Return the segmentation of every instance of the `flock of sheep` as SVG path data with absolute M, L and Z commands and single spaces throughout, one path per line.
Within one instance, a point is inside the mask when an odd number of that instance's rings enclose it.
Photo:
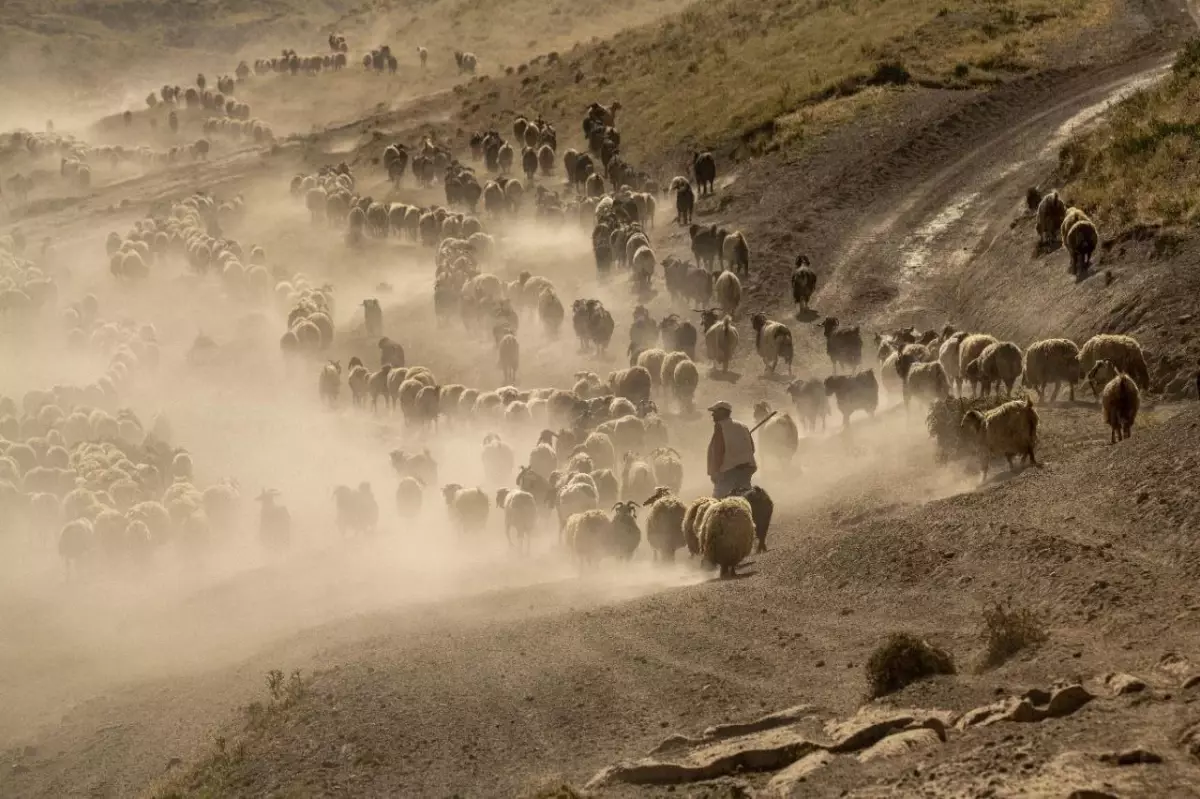
M 750 276 L 751 250 L 745 233 L 692 221 L 697 199 L 715 192 L 716 160 L 709 152 L 693 152 L 690 176 L 674 176 L 666 187 L 624 159 L 616 120 L 621 105 L 590 104 L 582 121 L 583 149 L 559 151 L 558 130 L 541 116 L 514 118 L 511 136 L 487 129 L 470 135 L 464 161 L 435 139 L 385 145 L 380 161 L 394 190 L 410 172 L 421 190 L 441 183 L 446 203 L 420 206 L 365 196 L 346 163 L 292 177 L 290 188 L 316 223 L 343 230 L 348 245 L 395 237 L 432 252 L 434 314 L 440 325 L 457 325 L 496 361 L 498 389 L 443 383 L 429 367 L 409 364 L 401 330 L 385 336 L 384 312 L 377 297 L 362 300 L 364 327 L 379 352 L 321 363 L 335 339 L 333 286 L 266 265 L 265 253 L 224 234 L 246 213 L 241 196 L 222 201 L 199 191 L 106 240 L 110 273 L 121 283 L 139 282 L 171 264 L 217 278 L 230 296 L 273 301 L 287 319 L 279 350 L 315 365 L 319 401 L 337 407 L 345 387 L 355 408 L 401 414 L 408 439 L 427 440 L 442 430 L 481 437 L 482 484 L 442 483 L 430 450 L 392 450 L 396 513 L 404 520 L 423 514 L 425 493 L 437 486 L 449 521 L 463 538 L 481 534 L 495 504 L 511 547 L 525 553 L 542 527 L 557 528 L 558 540 L 581 566 L 631 558 L 644 540 L 637 508 L 645 507 L 644 539 L 656 558 L 669 562 L 684 547 L 727 576 L 766 539 L 774 504 L 760 486 L 739 497 L 682 499 L 684 459 L 672 445 L 670 409 L 690 417 L 701 378 L 698 345 L 714 377 L 731 371 L 747 334 L 768 375 L 786 367 L 795 416 L 760 402 L 753 407 L 762 459 L 782 469 L 793 461 L 803 433 L 823 431 L 834 400 L 847 429 L 854 413 L 876 414 L 882 388 L 908 405 L 970 395 L 1010 398 L 995 408 L 965 412 L 960 429 L 977 444 L 984 478 L 996 455 L 1035 463 L 1039 418 L 1031 397 L 1014 398 L 1018 383 L 1049 401 L 1086 379 L 1099 399 L 1113 443 L 1130 435 L 1149 376 L 1141 347 L 1128 336 L 1098 335 L 1080 347 L 1065 338 L 1037 341 L 1024 348 L 982 333 L 904 329 L 876 337 L 878 369 L 863 368 L 863 330 L 828 316 L 817 322 L 832 366 L 829 377 L 796 377 L 793 328 L 744 306 L 743 280 Z M 159 355 L 154 328 L 102 320 L 93 297 L 64 310 L 68 343 L 110 355 L 109 370 L 92 385 L 30 392 L 19 403 L 0 397 L 0 503 L 36 537 L 58 528 L 59 552 L 72 568 L 96 558 L 138 565 L 169 542 L 198 552 L 220 531 L 235 527 L 241 488 L 231 479 L 198 489 L 187 450 L 172 447 L 165 418 L 145 427 L 120 401 L 139 370 L 154 370 Z M 526 210 L 529 194 L 539 222 L 588 226 L 598 280 L 626 271 L 633 296 L 626 366 L 602 375 L 584 368 L 569 388 L 520 388 L 522 341 L 533 324 L 545 341 L 560 338 L 569 307 L 551 279 L 525 271 L 508 281 L 496 272 L 507 224 Z M 203 114 L 203 132 L 271 142 L 274 135 L 232 93 L 250 74 L 314 72 L 346 66 L 346 39 L 331 33 L 328 54 L 303 58 L 294 51 L 239 67 L 210 90 L 202 74 L 194 87 L 167 86 L 146 98 L 175 131 L 184 108 Z M 1062 239 L 1076 275 L 1086 272 L 1099 241 L 1093 221 L 1057 196 L 1030 191 L 1041 245 Z M 18 255 L 24 242 L 0 239 L 0 311 L 34 309 L 57 301 L 55 280 Z M 7 147 L 60 156 L 62 176 L 86 186 L 91 162 L 147 157 L 148 149 L 91 148 L 51 133 L 11 135 Z M 585 358 L 604 356 L 612 343 L 617 321 L 601 299 L 582 296 L 569 302 L 572 331 Z M 381 512 L 369 481 L 333 489 L 336 526 L 345 535 L 375 533 Z M 685 230 L 694 262 L 658 254 L 652 241 L 659 198 L 675 194 L 675 222 Z M 272 550 L 288 546 L 291 520 L 277 490 L 260 492 L 259 537 Z M 791 276 L 792 300 L 806 312 L 818 284 L 808 256 L 798 255 Z M 695 323 L 670 312 L 657 320 L 647 307 L 659 277 L 673 305 L 698 309 Z M 365 69 L 396 71 L 396 59 L 385 45 L 363 56 Z M 460 71 L 475 71 L 474 54 L 454 53 Z M 197 158 L 208 154 L 206 138 L 186 148 Z M 508 441 L 530 441 L 523 459 Z M 182 148 L 149 159 L 169 164 Z

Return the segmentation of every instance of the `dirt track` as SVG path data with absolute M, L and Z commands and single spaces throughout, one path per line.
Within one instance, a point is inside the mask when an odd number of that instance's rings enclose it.
M 501 583 L 477 596 L 467 569 L 438 603 L 414 605 L 409 592 L 378 593 L 390 578 L 369 553 L 317 554 L 284 577 L 253 571 L 186 598 L 190 632 L 161 644 L 169 650 L 127 669 L 115 647 L 109 671 L 75 682 L 68 676 L 4 687 L 6 698 L 32 694 L 2 739 L 29 770 L 5 775 L 4 796 L 130 796 L 162 776 L 172 757 L 189 764 L 209 750 L 214 730 L 234 729 L 239 707 L 259 695 L 267 668 L 319 670 L 307 707 L 241 774 L 245 793 L 508 796 L 552 778 L 581 783 L 610 761 L 644 754 L 670 732 L 690 732 L 806 701 L 833 715 L 849 715 L 862 701 L 861 665 L 882 636 L 899 628 L 930 636 L 966 658 L 974 651 L 979 609 L 987 602 L 1014 595 L 1051 613 L 1051 645 L 999 672 L 938 680 L 899 696 L 894 702 L 961 710 L 988 702 L 999 687 L 1017 690 L 1064 676 L 1150 668 L 1167 651 L 1200 653 L 1189 625 L 1195 601 L 1187 592 L 1196 567 L 1185 536 L 1197 523 L 1188 488 L 1197 440 L 1195 406 L 1151 409 L 1133 443 L 1110 451 L 1093 404 L 1045 410 L 1046 467 L 976 493 L 969 477 L 932 471 L 922 426 L 896 409 L 848 436 L 832 435 L 800 452 L 805 475 L 764 475 L 763 482 L 781 502 L 771 536 L 772 551 L 755 559 L 744 580 L 710 584 L 688 569 L 638 573 L 626 582 L 580 583 L 548 558 L 527 568 L 504 564 Z M 765 177 L 777 164 L 748 164 L 734 174 L 729 212 L 752 230 L 762 222 L 750 202 L 785 208 L 786 177 L 810 175 L 819 200 L 803 205 L 787 241 L 763 234 L 771 268 L 753 287 L 756 302 L 784 295 L 785 269 L 799 246 L 820 251 L 822 287 L 814 306 L 884 329 L 895 324 L 984 326 L 1024 340 L 1082 323 L 1035 306 L 1015 315 L 1013 298 L 1035 296 L 1046 273 L 1067 281 L 1060 259 L 1011 267 L 1023 191 L 1049 173 L 1058 136 L 1110 99 L 1162 69 L 1163 54 L 1037 77 L 964 105 L 944 97 L 928 102 L 923 124 L 895 134 L 874 164 L 829 154 L 862 143 L 851 134 L 774 181 Z M 126 224 L 106 207 L 128 196 L 137 206 L 205 180 L 209 188 L 256 186 L 257 163 L 247 157 L 114 188 L 93 204 L 29 222 L 32 235 L 49 232 L 94 248 L 93 223 Z M 1087 714 L 1030 733 L 1026 741 L 1041 769 L 1065 748 L 1114 747 L 1158 732 L 1159 721 L 1144 709 L 1121 707 L 1109 719 Z M 583 234 L 530 243 L 526 257 L 575 296 L 592 282 Z M 744 408 L 764 394 L 783 407 L 782 386 L 759 377 L 759 360 L 750 354 L 738 363 L 736 385 L 704 381 L 702 400 L 721 395 Z M 833 772 L 810 795 L 835 795 L 850 787 L 881 796 L 899 768 Z M 963 794 L 978 770 L 955 744 L 939 795 Z M 267 612 L 233 638 L 220 635 L 222 614 L 245 614 L 265 595 L 288 613 Z M 477 367 L 441 341 L 424 353 L 453 379 Z M 429 320 L 428 296 L 421 290 L 389 310 L 389 323 Z M 823 341 L 800 331 L 798 370 L 825 370 Z M 575 367 L 535 359 L 529 381 L 564 381 Z M 339 558 L 367 585 L 358 597 L 332 578 Z M 975 278 L 1010 269 L 1005 291 L 980 295 Z M 338 258 L 336 246 L 303 236 L 288 247 Z M 1157 463 L 1164 469 L 1149 479 L 1126 474 L 1125 466 Z M 1155 776 L 1149 775 L 1119 795 L 1152 795 Z M 1130 501 L 1148 488 L 1153 514 Z M 139 638 L 134 616 L 131 647 L 154 645 Z M 703 419 L 680 422 L 703 436 Z M 346 355 L 366 341 L 352 332 Z M 106 657 L 98 645 L 84 659 Z M 402 573 L 419 582 L 420 567 Z

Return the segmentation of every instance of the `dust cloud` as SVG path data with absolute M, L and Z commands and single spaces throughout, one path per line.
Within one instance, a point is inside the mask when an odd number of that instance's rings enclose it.
M 4 177 L 18 171 L 35 179 L 21 215 L 6 184 L 0 270 L 11 285 L 49 277 L 55 287 L 36 308 L 7 307 L 0 317 L 0 389 L 16 424 L 39 404 L 30 393 L 60 388 L 53 400 L 67 417 L 73 404 L 133 415 L 139 428 L 126 443 L 140 444 L 157 419 L 166 419 L 160 443 L 187 450 L 194 473 L 159 476 L 188 482 L 199 492 L 223 484 L 235 486 L 228 525 L 211 524 L 197 542 L 180 522 L 148 555 L 130 558 L 116 545 L 94 542 L 74 569 L 62 557 L 65 510 L 39 516 L 16 476 L 5 489 L 0 559 L 0 686 L 0 747 L 23 739 L 82 699 L 144 679 L 231 664 L 303 630 L 372 611 L 400 612 L 458 598 L 552 583 L 573 585 L 595 603 L 694 585 L 712 577 L 684 553 L 672 564 L 653 564 L 645 542 L 631 564 L 611 564 L 583 577 L 558 542 L 558 520 L 547 510 L 529 556 L 517 555 L 506 543 L 500 509 L 480 458 L 484 435 L 497 432 L 522 466 L 546 421 L 523 424 L 443 418 L 435 431 L 407 425 L 398 411 L 354 407 L 344 378 L 336 408 L 324 407 L 316 380 L 323 363 L 360 357 L 370 370 L 379 367 L 377 340 L 366 333 L 361 301 L 374 296 L 383 308 L 383 333 L 404 345 L 408 365 L 427 365 L 439 382 L 493 390 L 503 383 L 491 335 L 468 334 L 457 320 L 440 326 L 433 313 L 433 250 L 394 236 L 348 247 L 342 229 L 311 222 L 303 200 L 287 190 L 292 174 L 316 169 L 290 150 L 269 161 L 260 142 L 215 139 L 208 158 L 111 157 L 100 147 L 163 153 L 201 136 L 202 114 L 185 114 L 179 135 L 147 122 L 166 115 L 141 108 L 130 125 L 65 117 L 55 133 L 44 130 L 45 108 L 5 109 L 4 124 L 36 131 L 1 152 Z M 534 312 L 520 319 L 520 387 L 570 388 L 580 370 L 606 374 L 627 365 L 628 327 L 637 301 L 623 273 L 597 282 L 588 225 L 571 218 L 558 227 L 536 221 L 528 208 L 517 218 L 484 219 L 497 247 L 483 269 L 509 282 L 525 271 L 552 280 L 569 314 L 557 339 L 544 332 Z M 916 484 L 906 477 L 930 456 L 919 416 L 891 410 L 842 432 L 832 417 L 828 431 L 805 438 L 792 466 L 761 469 L 758 480 L 777 498 L 777 525 L 868 485 L 914 501 L 963 489 L 958 478 Z M 111 272 L 105 239 L 129 232 L 149 207 L 159 219 L 195 190 L 227 203 L 240 196 L 241 210 L 220 218 L 221 236 L 264 249 L 272 290 L 255 294 L 216 268 L 198 274 L 179 249 L 154 256 L 144 280 L 118 280 Z M 482 487 L 492 501 L 487 529 L 479 538 L 462 538 L 451 524 L 438 486 L 426 486 L 419 515 L 402 519 L 393 497 L 398 480 L 388 454 L 397 449 L 412 453 L 428 449 L 439 465 L 439 482 Z M 334 341 L 320 353 L 288 357 L 279 349 L 293 299 L 273 287 L 302 276 L 313 286 L 331 285 Z M 697 407 L 719 398 L 732 400 L 743 418 L 761 398 L 786 411 L 785 380 L 763 378 L 747 319 L 741 319 L 742 345 L 733 375 L 711 380 L 704 363 Z M 658 400 L 685 464 L 685 499 L 709 492 L 702 464 L 710 426 L 703 413 L 681 414 Z M 581 355 L 571 329 L 570 304 L 575 298 L 599 298 L 616 318 L 617 332 L 606 356 Z M 341 535 L 332 489 L 369 483 L 380 514 L 374 535 Z M 391 187 L 382 168 L 366 160 L 353 166 L 360 194 L 423 206 L 445 202 L 440 188 Z M 257 496 L 274 489 L 291 516 L 291 544 L 283 553 L 262 545 Z M 282 137 L 301 126 L 287 121 L 305 97 L 302 89 L 283 91 L 272 108 L 266 88 L 251 97 Z M 377 88 L 343 93 L 355 76 L 333 74 L 327 115 L 363 113 Z M 128 335 L 141 342 L 141 354 L 107 390 L 87 390 L 112 374 L 114 357 L 129 350 Z M 91 183 L 82 189 L 62 180 L 62 160 L 76 155 L 93 166 Z M 673 310 L 690 319 L 691 308 L 671 304 L 658 275 L 654 296 L 641 299 L 656 319 Z M 797 325 L 799 363 L 816 363 L 824 341 Z M 348 137 L 322 163 L 354 158 L 356 143 Z M 667 239 L 671 218 L 663 202 L 653 237 Z M 16 438 L 48 438 L 58 422 Z M 70 487 L 91 482 L 76 473 Z

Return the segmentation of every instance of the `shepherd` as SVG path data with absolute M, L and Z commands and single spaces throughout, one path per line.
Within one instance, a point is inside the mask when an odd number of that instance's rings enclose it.
M 732 418 L 732 407 L 729 402 L 719 401 L 708 408 L 712 415 L 714 430 L 708 449 L 708 474 L 714 486 L 713 496 L 719 500 L 735 493 L 747 491 L 751 488 L 751 478 L 757 470 L 755 458 L 755 445 L 749 428 Z

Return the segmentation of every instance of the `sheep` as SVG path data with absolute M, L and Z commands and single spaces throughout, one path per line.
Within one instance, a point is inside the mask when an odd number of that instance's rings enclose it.
M 678 451 L 666 446 L 654 449 L 651 454 L 651 465 L 656 483 L 666 487 L 675 492 L 680 492 L 683 482 L 683 468 L 682 457 Z
M 382 396 L 385 401 L 385 408 L 391 406 L 391 393 L 389 389 L 389 378 L 392 367 L 385 363 L 379 370 L 370 374 L 367 383 L 367 391 L 370 397 L 373 413 L 377 410 L 378 399 Z
M 638 503 L 631 501 L 614 504 L 612 514 L 605 539 L 605 552 L 616 559 L 629 561 L 640 544 L 641 540 L 641 531 L 637 524 L 636 515 Z
M 1064 239 L 1064 245 L 1070 255 L 1070 273 L 1078 277 L 1085 275 L 1091 265 L 1092 256 L 1099 245 L 1099 236 L 1095 224 L 1089 219 L 1082 219 L 1071 226 Z
M 604 468 L 592 470 L 589 474 L 596 489 L 598 504 L 607 505 L 618 501 L 620 492 L 620 485 L 618 479 L 611 469 Z
M 280 495 L 276 489 L 265 489 L 256 497 L 256 501 L 261 502 L 259 525 L 259 538 L 263 545 L 268 549 L 277 551 L 286 548 L 290 541 L 290 528 L 291 522 L 290 513 L 286 507 L 275 504 L 275 498 Z
M 1023 368 L 1023 384 L 1037 391 L 1040 400 L 1044 402 L 1046 387 L 1052 383 L 1053 391 L 1050 397 L 1051 402 L 1056 400 L 1062 383 L 1067 383 L 1069 390 L 1069 400 L 1075 402 L 1075 385 L 1080 379 L 1080 350 L 1075 343 L 1067 339 L 1058 338 L 1044 340 L 1033 343 L 1025 350 Z
M 564 308 L 553 288 L 548 287 L 542 289 L 537 301 L 537 313 L 547 335 L 551 338 L 557 338 L 564 318 Z
M 856 411 L 866 412 L 872 419 L 878 407 L 878 383 L 873 370 L 869 369 L 852 375 L 833 375 L 825 379 L 824 384 L 826 396 L 836 396 L 839 410 L 843 418 L 843 427 L 848 429 L 850 417 Z
M 1032 398 L 1027 395 L 1023 400 L 1012 400 L 985 413 L 978 410 L 968 411 L 961 423 L 961 429 L 976 439 L 979 451 L 982 474 L 981 482 L 987 479 L 991 457 L 1002 454 L 1008 462 L 1010 470 L 1014 470 L 1013 455 L 1020 455 L 1027 459 L 1035 466 L 1040 466 L 1035 455 L 1039 418 L 1033 406 Z
M 359 364 L 351 366 L 348 377 L 348 385 L 352 394 L 352 402 L 356 407 L 361 406 L 365 407 L 366 399 L 370 381 L 370 373 L 363 365 Z
M 414 519 L 419 516 L 423 503 L 423 483 L 415 477 L 405 477 L 398 482 L 394 497 L 398 515 L 403 519 Z
M 861 332 L 859 326 L 839 328 L 839 320 L 835 317 L 827 317 L 816 325 L 822 328 L 826 339 L 827 352 L 832 364 L 833 373 L 837 375 L 839 365 L 844 365 L 851 374 L 857 370 L 862 360 L 862 345 Z
M 340 532 L 345 536 L 349 533 L 373 534 L 378 521 L 378 506 L 373 496 L 370 484 L 362 481 L 356 490 L 343 485 L 336 486 L 333 493 L 336 507 L 336 521 Z
M 513 543 L 512 534 L 515 530 L 518 550 L 527 553 L 529 550 L 530 540 L 536 528 L 538 515 L 537 502 L 532 494 L 524 491 L 502 488 L 497 491 L 496 500 L 497 507 L 504 511 L 505 534 L 511 547 Z
M 603 432 L 593 431 L 587 435 L 581 445 L 591 459 L 596 469 L 610 469 L 615 468 L 616 460 L 616 452 L 611 438 Z
M 657 259 L 653 249 L 648 246 L 641 246 L 636 249 L 633 256 L 629 261 L 634 283 L 644 288 L 648 288 L 652 280 Z
M 1023 354 L 1018 346 L 1011 342 L 997 342 L 986 347 L 978 357 L 981 393 L 986 396 L 990 391 L 993 383 L 1003 383 L 1006 396 L 1011 396 L 1014 384 L 1021 375 L 1023 367 Z
M 544 479 L 549 479 L 551 475 L 558 466 L 557 456 L 552 446 L 544 441 L 540 441 L 529 454 L 529 464 L 528 468 Z M 552 431 L 543 431 L 544 436 L 547 432 L 553 437 Z
M 694 152 L 692 158 L 693 170 L 696 182 L 699 187 L 701 195 L 712 194 L 716 175 L 716 169 L 715 160 L 711 152 Z
M 958 377 L 956 382 L 955 391 L 956 395 L 962 396 L 961 385 L 963 380 L 968 379 L 967 367 L 980 356 L 987 347 L 1000 342 L 994 337 L 987 334 L 970 334 L 963 338 L 958 347 Z M 971 380 L 973 393 L 977 378 Z
M 915 354 L 905 351 L 896 360 L 896 369 L 903 383 L 903 398 L 907 414 L 911 399 L 916 398 L 928 404 L 948 397 L 950 392 L 949 381 L 940 362 L 915 362 Z
M 722 320 L 707 327 L 705 334 L 706 354 L 713 367 L 727 373 L 740 343 L 740 336 L 728 313 Z
M 680 358 L 667 357 L 663 364 L 663 372 L 665 376 L 670 366 L 670 380 L 664 379 L 664 385 L 670 395 L 679 405 L 683 413 L 690 414 L 694 408 L 694 399 L 699 381 L 699 373 L 694 362 L 681 352 L 677 354 L 684 356 Z
M 635 403 L 650 399 L 652 380 L 649 370 L 642 366 L 634 366 L 630 368 L 616 371 L 609 374 L 607 383 L 608 387 L 617 397 L 621 397 Z
M 1056 190 L 1051 190 L 1041 198 L 1036 207 L 1036 227 L 1039 245 L 1048 245 L 1053 243 L 1057 235 L 1067 213 L 1067 208 Z
M 756 424 L 762 424 L 759 433 L 760 447 L 764 454 L 764 460 L 776 462 L 780 467 L 787 467 L 798 449 L 799 443 L 799 431 L 796 424 L 787 413 L 777 413 L 771 418 L 772 408 L 767 401 L 756 402 L 753 408 L 753 417 Z
M 380 337 L 382 333 L 382 313 L 380 305 L 377 299 L 370 298 L 362 300 L 362 305 L 364 309 L 364 316 L 367 335 L 372 338 Z
M 520 358 L 520 348 L 519 343 L 515 336 L 510 333 L 503 336 L 499 343 L 498 348 L 499 365 L 502 371 L 504 381 L 511 384 L 516 382 Z
M 488 481 L 494 485 L 504 485 L 510 481 L 515 462 L 513 450 L 495 434 L 489 434 L 483 439 L 482 460 L 485 474 Z
M 1102 358 L 1094 363 L 1084 376 L 1088 385 L 1092 386 L 1092 396 L 1099 399 L 1105 386 L 1109 384 L 1109 380 L 1117 376 L 1117 367 L 1111 364 L 1113 362 Z
M 734 272 L 722 272 L 716 279 L 714 283 L 714 290 L 716 294 L 718 305 L 725 314 L 735 318 L 741 303 L 743 293 L 741 283 Z
M 1138 412 L 1140 403 L 1140 392 L 1135 381 L 1123 372 L 1119 372 L 1104 387 L 1101 397 L 1102 412 L 1105 422 L 1110 428 L 1110 444 L 1114 444 L 1130 437 L 1132 428 Z M 1108 361 L 1097 361 L 1096 367 Z
M 774 511 L 774 502 L 766 491 L 760 486 L 752 486 L 748 489 L 737 492 L 750 505 L 757 541 L 756 553 L 761 554 L 767 552 L 766 541 Z
M 713 502 L 705 511 L 699 532 L 699 548 L 704 561 L 716 565 L 722 578 L 736 577 L 736 566 L 753 551 L 756 535 L 751 507 L 748 501 L 741 497 L 728 497 Z
M 381 337 L 378 342 L 378 346 L 380 350 L 380 360 L 381 364 L 390 366 L 394 369 L 404 367 L 406 362 L 404 349 L 400 344 L 387 337 Z
M 563 534 L 568 548 L 573 554 L 581 568 L 592 565 L 602 556 L 609 534 L 610 520 L 604 512 L 594 509 L 590 509 L 572 514 L 563 524 Z
M 438 466 L 428 449 L 420 453 L 410 455 L 398 449 L 390 452 L 389 456 L 393 468 L 400 478 L 412 477 L 418 480 L 425 486 L 438 485 Z
M 1079 369 L 1085 373 L 1089 371 L 1098 359 L 1110 360 L 1118 370 L 1127 374 L 1135 381 L 1141 390 L 1149 389 L 1150 379 L 1145 357 L 1140 344 L 1131 336 L 1115 334 L 1099 334 L 1087 340 L 1079 352 Z
M 559 535 L 561 541 L 567 521 L 572 515 L 598 508 L 598 490 L 590 474 L 574 474 L 569 476 L 561 475 L 554 490 L 553 500 L 559 519 Z
M 739 273 L 748 278 L 749 274 L 749 249 L 744 234 L 740 231 L 734 231 L 727 235 L 721 245 L 721 259 L 722 266 L 729 265 L 735 275 Z
M 621 485 L 621 498 L 625 501 L 637 501 L 637 498 L 648 496 L 653 493 L 656 483 L 652 466 L 634 453 L 626 451 L 622 462 Z
M 483 530 L 487 522 L 490 506 L 488 496 L 480 488 L 464 489 L 461 485 L 452 483 L 443 487 L 442 492 L 450 516 L 460 535 L 474 534 Z
M 809 303 L 816 288 L 817 277 L 811 266 L 807 255 L 801 254 L 796 257 L 796 263 L 790 278 L 793 299 L 799 312 L 803 312 L 809 310 Z
M 94 531 L 92 521 L 86 518 L 79 518 L 68 521 L 59 533 L 58 548 L 59 555 L 63 558 L 68 572 L 78 571 L 83 561 L 90 555 L 94 548 Z
M 695 202 L 695 193 L 691 184 L 684 176 L 676 176 L 671 182 L 669 190 L 676 192 L 676 208 L 677 212 L 676 221 L 678 225 L 687 225 L 691 223 Z
M 789 376 L 793 372 L 793 344 L 791 331 L 783 324 L 767 320 L 765 314 L 757 313 L 752 316 L 752 325 L 755 332 L 755 340 L 756 348 L 769 373 L 773 374 L 781 358 L 787 363 Z
M 968 334 L 964 332 L 955 332 L 943 341 L 938 348 L 937 360 L 942 366 L 947 378 L 955 388 L 955 394 L 961 386 L 962 377 L 959 366 L 959 350 L 962 340 L 966 338 Z
M 654 559 L 669 562 L 674 560 L 676 550 L 687 544 L 683 531 L 683 524 L 688 508 L 668 487 L 661 486 L 656 489 L 654 494 L 641 504 L 650 508 L 646 520 L 646 539 L 653 552 Z
M 823 431 L 825 429 L 826 419 L 829 414 L 829 405 L 824 383 L 819 379 L 806 380 L 798 379 L 791 382 L 786 390 L 791 398 L 796 409 L 797 414 L 807 433 L 811 434 L 815 432 L 818 420 Z

